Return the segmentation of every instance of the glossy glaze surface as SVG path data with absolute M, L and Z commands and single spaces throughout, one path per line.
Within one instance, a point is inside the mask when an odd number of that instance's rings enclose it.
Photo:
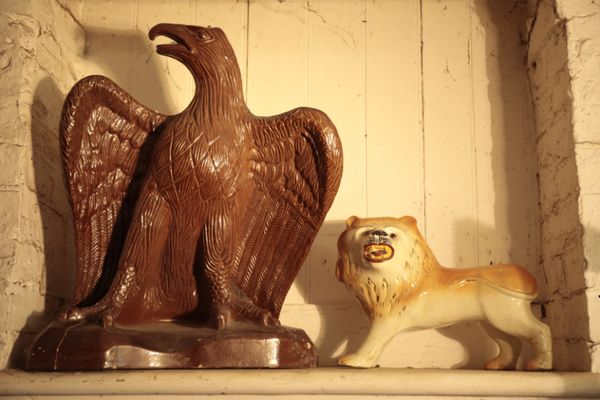
M 418 230 L 414 217 L 405 216 L 401 218 L 365 218 L 352 217 L 347 220 L 347 227 L 338 240 L 339 257 L 335 275 L 355 294 L 372 323 L 370 330 L 364 342 L 356 353 L 345 355 L 338 360 L 340 365 L 366 368 L 375 366 L 384 347 L 395 334 L 402 331 L 442 327 L 464 321 L 481 321 L 486 330 L 499 346 L 500 354 L 485 365 L 489 369 L 503 369 L 512 367 L 514 356 L 509 337 L 514 336 L 530 342 L 537 354 L 526 365 L 526 369 L 552 369 L 552 345 L 549 327 L 536 319 L 531 312 L 530 303 L 537 295 L 537 287 L 534 277 L 522 267 L 514 265 L 499 265 L 474 268 L 445 268 L 440 265 Z M 394 250 L 384 250 L 378 257 L 368 253 L 376 246 L 387 246 Z

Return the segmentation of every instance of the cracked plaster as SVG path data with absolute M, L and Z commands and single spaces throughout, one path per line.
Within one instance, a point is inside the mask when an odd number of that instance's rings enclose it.
M 534 98 L 535 122 L 538 138 L 537 147 L 540 207 L 542 218 L 542 261 L 546 278 L 542 285 L 548 318 L 555 340 L 556 359 L 560 360 L 557 369 L 568 369 L 600 371 L 600 363 L 597 346 L 600 335 L 600 252 L 596 249 L 600 234 L 600 177 L 597 172 L 600 153 L 600 83 L 598 79 L 600 60 L 600 1 L 538 0 L 534 5 L 536 12 L 532 20 L 528 46 L 528 64 L 531 87 Z
M 73 256 L 68 241 L 69 219 L 64 192 L 53 188 L 63 186 L 56 131 L 64 94 L 73 84 L 77 75 L 78 56 L 83 50 L 84 34 L 80 26 L 74 19 L 74 13 L 80 12 L 81 1 L 37 0 L 7 0 L 0 3 L 0 39 L 0 129 L 2 133 L 0 144 L 0 367 L 6 366 L 12 356 L 18 355 L 33 332 L 39 330 L 67 295 L 65 282 L 47 282 L 46 268 L 67 268 Z M 55 88 L 52 97 L 47 87 Z

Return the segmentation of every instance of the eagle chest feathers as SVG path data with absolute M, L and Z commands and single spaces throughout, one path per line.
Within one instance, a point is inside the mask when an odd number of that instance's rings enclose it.
M 215 121 L 193 120 L 187 115 L 182 115 L 166 125 L 156 146 L 152 174 L 159 189 L 169 200 L 181 202 L 183 196 L 198 201 L 209 201 L 216 198 L 220 199 L 230 197 L 247 186 L 250 167 L 246 155 L 250 147 L 248 123 L 235 121 Z

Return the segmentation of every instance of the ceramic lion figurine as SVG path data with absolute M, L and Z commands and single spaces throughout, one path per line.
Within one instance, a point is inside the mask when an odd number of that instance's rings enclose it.
M 552 346 L 550 328 L 534 317 L 529 304 L 537 296 L 537 285 L 534 277 L 522 267 L 514 265 L 500 265 L 459 269 L 441 267 L 417 228 L 415 218 L 408 216 L 397 218 L 360 218 L 353 216 L 346 221 L 347 227 L 338 240 L 339 257 L 336 267 L 336 277 L 355 294 L 372 323 L 370 330 L 364 342 L 356 353 L 346 355 L 337 360 L 340 365 L 368 368 L 375 366 L 384 347 L 395 334 L 402 331 L 444 327 L 463 321 L 480 321 L 499 347 L 499 355 L 486 363 L 485 369 L 504 369 L 509 367 L 514 357 L 512 347 L 507 339 L 507 335 L 526 340 L 533 345 L 536 355 L 525 364 L 528 370 L 547 370 L 552 368 Z

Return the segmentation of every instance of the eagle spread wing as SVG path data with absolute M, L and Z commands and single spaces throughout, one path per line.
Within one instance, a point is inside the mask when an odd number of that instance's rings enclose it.
M 278 316 L 284 299 L 306 256 L 338 189 L 342 172 L 342 150 L 335 127 L 323 111 L 307 108 L 299 108 L 281 115 L 255 119 L 252 127 L 254 148 L 251 154 L 251 172 L 256 188 L 242 218 L 241 225 L 242 233 L 235 257 L 234 276 L 239 287 L 254 303 Z M 264 246 L 265 243 L 274 243 L 270 246 Z
M 76 242 L 77 263 L 75 291 L 71 305 L 85 306 L 93 304 L 105 295 L 113 279 L 130 219 L 130 212 L 136 199 L 139 176 L 151 149 L 152 140 L 146 140 L 149 134 L 156 130 L 167 117 L 143 106 L 110 80 L 101 76 L 89 76 L 78 82 L 67 96 L 63 110 L 60 128 L 63 152 L 63 159 L 73 214 Z

